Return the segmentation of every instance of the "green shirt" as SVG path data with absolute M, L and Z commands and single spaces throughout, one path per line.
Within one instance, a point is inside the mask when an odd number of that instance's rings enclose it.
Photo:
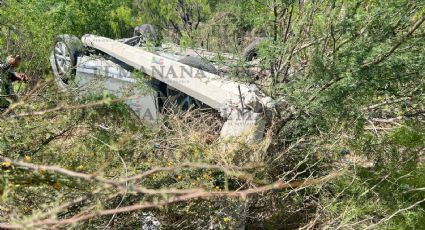
M 15 73 L 13 72 L 13 68 L 8 64 L 0 64 L 0 107 L 8 107 L 10 103 L 10 101 L 16 101 L 17 97 L 14 92 L 12 83 L 14 78 L 15 78 Z

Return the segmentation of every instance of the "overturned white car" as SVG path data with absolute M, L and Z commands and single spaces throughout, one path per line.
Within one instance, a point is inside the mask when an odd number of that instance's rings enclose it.
M 158 46 L 156 43 L 156 38 L 152 25 L 143 25 L 136 28 L 134 37 L 125 39 L 115 40 L 93 35 L 84 35 L 81 40 L 74 36 L 62 35 L 57 37 L 51 56 L 51 63 L 55 78 L 60 88 L 67 91 L 77 90 L 81 93 L 102 93 L 106 92 L 122 98 L 142 119 L 151 120 L 157 120 L 164 108 L 177 108 L 181 110 L 187 110 L 193 108 L 211 108 L 219 112 L 223 118 L 227 119 L 221 133 L 223 137 L 239 136 L 248 131 L 255 130 L 250 136 L 257 141 L 263 134 L 265 123 L 265 115 L 272 103 L 270 98 L 261 93 L 255 85 L 249 85 L 236 82 L 219 73 L 221 72 L 207 59 L 215 55 L 202 49 L 184 49 L 172 44 Z M 149 76 L 148 87 L 134 87 L 137 83 L 136 77 L 142 74 Z

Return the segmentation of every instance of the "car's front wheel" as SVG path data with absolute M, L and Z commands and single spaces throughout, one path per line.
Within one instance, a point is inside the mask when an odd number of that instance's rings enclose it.
M 70 35 L 59 35 L 55 40 L 54 48 L 52 52 L 51 62 L 54 74 L 55 79 L 59 87 L 64 90 L 67 90 L 72 81 L 75 77 L 77 61 L 77 57 L 83 53 L 84 47 L 81 41 L 77 37 Z

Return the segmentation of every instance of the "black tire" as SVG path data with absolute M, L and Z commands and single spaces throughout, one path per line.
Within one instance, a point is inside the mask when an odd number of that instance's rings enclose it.
M 76 36 L 70 35 L 59 35 L 55 40 L 54 49 L 52 53 L 53 62 L 51 67 L 54 68 L 54 72 L 55 78 L 60 88 L 64 89 L 68 88 L 69 83 L 73 80 L 75 76 L 76 70 L 77 61 L 78 57 L 84 53 L 84 46 L 82 42 Z
M 256 38 L 243 50 L 242 55 L 243 59 L 246 61 L 252 61 L 256 59 L 258 55 L 258 48 L 261 43 L 267 39 L 265 38 Z
M 219 73 L 215 66 L 210 63 L 210 62 L 197 57 L 189 56 L 187 56 L 179 60 L 180 63 L 185 64 L 194 68 L 196 68 L 210 73 L 218 75 Z
M 152 43 L 156 46 L 158 46 L 160 45 L 159 41 L 159 37 L 153 25 L 149 24 L 143 24 L 139 26 L 137 26 L 134 30 L 134 36 L 140 36 L 142 39 L 141 43 L 145 43 L 149 42 Z

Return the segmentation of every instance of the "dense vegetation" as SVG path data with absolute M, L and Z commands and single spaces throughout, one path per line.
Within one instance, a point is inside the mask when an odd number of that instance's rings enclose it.
M 161 221 L 163 229 L 234 229 L 242 223 L 249 229 L 421 229 L 425 224 L 425 51 L 425 3 L 421 1 L 397 0 L 386 1 L 362 0 L 345 1 L 331 0 L 318 1 L 272 0 L 60 0 L 0 0 L 0 57 L 20 53 L 26 61 L 21 68 L 32 80 L 27 84 L 15 84 L 22 99 L 10 109 L 2 112 L 0 127 L 0 157 L 2 161 L 0 180 L 0 228 L 98 228 L 127 229 L 140 228 L 147 215 L 153 215 Z M 203 47 L 214 52 L 229 52 L 240 55 L 249 42 L 259 37 L 266 37 L 259 46 L 258 57 L 259 66 L 255 71 L 247 70 L 247 63 L 239 62 L 229 71 L 240 81 L 255 83 L 276 101 L 276 107 L 263 142 L 252 146 L 238 139 L 232 151 L 223 151 L 218 135 L 222 121 L 214 115 L 197 111 L 166 115 L 156 124 L 141 122 L 123 103 L 114 101 L 109 95 L 97 95 L 77 101 L 70 95 L 59 90 L 54 83 L 48 59 L 56 35 L 67 33 L 79 36 L 88 33 L 114 38 L 131 37 L 134 27 L 144 23 L 153 24 L 161 33 L 162 41 L 172 41 L 188 47 Z M 304 183 L 300 186 L 278 186 L 275 182 Z M 138 174 L 138 179 L 124 180 Z

